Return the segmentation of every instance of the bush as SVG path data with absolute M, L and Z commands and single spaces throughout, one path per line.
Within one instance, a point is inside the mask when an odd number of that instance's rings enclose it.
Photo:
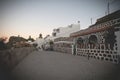
M 3 40 L 0 40 L 0 50 L 4 50 L 7 49 L 7 45 L 5 44 Z

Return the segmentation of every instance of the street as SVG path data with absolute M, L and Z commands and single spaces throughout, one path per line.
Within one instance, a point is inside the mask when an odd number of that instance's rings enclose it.
M 119 74 L 120 76 L 120 67 L 116 64 L 114 64 L 110 62 L 102 61 L 90 58 L 89 60 L 85 57 L 79 56 L 75 56 L 71 54 L 67 54 L 58 52 L 48 51 L 34 51 L 24 59 L 16 66 L 12 72 L 13 77 L 17 80 L 115 80 L 120 80 Z

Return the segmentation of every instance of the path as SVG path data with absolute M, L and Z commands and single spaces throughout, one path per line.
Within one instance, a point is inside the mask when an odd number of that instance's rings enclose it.
M 35 51 L 28 56 L 19 64 L 17 66 L 13 71 L 13 76 L 16 76 L 16 80 L 118 80 L 114 78 L 117 77 L 118 77 L 118 70 L 120 71 L 118 68 L 118 65 L 113 64 L 108 62 L 96 60 L 94 59 L 87 60 L 87 58 L 79 56 L 74 56 L 70 54 L 66 54 L 57 52 L 43 51 Z

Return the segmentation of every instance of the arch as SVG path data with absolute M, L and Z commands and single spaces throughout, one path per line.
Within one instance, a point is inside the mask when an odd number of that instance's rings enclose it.
M 97 47 L 98 41 L 97 36 L 95 35 L 91 35 L 89 38 L 90 49 L 91 48 L 95 48 L 96 45 Z
M 79 37 L 77 40 L 77 44 L 83 44 L 84 42 L 83 38 Z
M 97 36 L 95 35 L 91 35 L 89 38 L 89 44 L 97 44 L 98 42 Z

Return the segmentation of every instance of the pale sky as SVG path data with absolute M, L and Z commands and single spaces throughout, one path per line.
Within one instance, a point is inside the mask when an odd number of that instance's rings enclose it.
M 48 34 L 50 34 L 51 36 L 52 31 L 54 28 L 63 27 L 68 25 L 77 23 L 77 21 L 80 21 L 81 29 L 84 29 L 91 25 L 91 23 L 90 19 L 92 18 L 93 20 L 93 24 L 95 23 L 96 19 L 101 18 L 99 17 L 105 16 L 105 12 L 107 11 L 107 5 L 108 1 L 110 1 L 110 12 L 113 12 L 120 9 L 120 0 L 9 0 L 7 1 L 5 0 L 3 3 L 1 0 L 0 5 L 0 37 L 3 36 L 7 36 L 7 37 L 11 36 L 15 36 L 19 35 L 26 38 L 30 35 L 34 38 L 38 37 L 40 33 L 42 33 L 44 37 Z

